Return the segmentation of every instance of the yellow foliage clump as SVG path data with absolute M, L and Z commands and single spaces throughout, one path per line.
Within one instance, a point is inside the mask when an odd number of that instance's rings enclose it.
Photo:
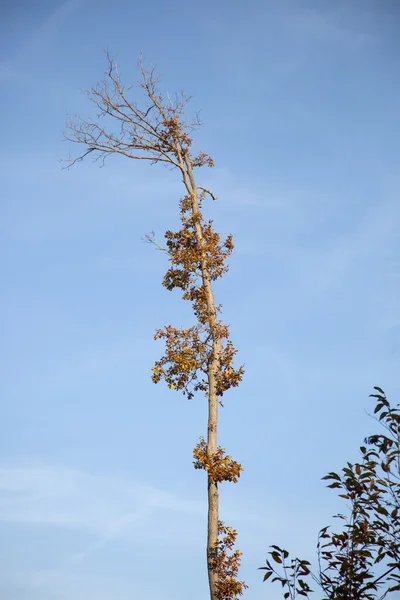
M 209 480 L 215 483 L 221 483 L 224 481 L 237 482 L 243 469 L 241 465 L 226 454 L 224 449 L 218 446 L 217 451 L 213 454 L 209 454 L 207 451 L 207 445 L 204 439 L 200 437 L 200 441 L 194 449 L 193 454 L 195 460 L 194 465 L 195 469 L 203 469 L 207 471 Z
M 223 522 L 219 521 L 218 525 L 219 539 L 209 555 L 209 568 L 217 574 L 218 578 L 216 586 L 218 600 L 234 600 L 239 596 L 243 595 L 244 591 L 248 586 L 242 581 L 237 580 L 238 571 L 240 566 L 242 553 L 238 550 L 232 551 L 236 541 L 237 533 L 233 528 L 225 526 Z

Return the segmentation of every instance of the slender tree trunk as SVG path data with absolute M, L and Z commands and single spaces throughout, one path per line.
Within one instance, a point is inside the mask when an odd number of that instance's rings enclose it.
M 208 562 L 218 540 L 219 504 L 219 497 L 218 484 L 212 481 L 208 477 L 208 517 L 207 540 L 207 556 Z M 215 392 L 212 396 L 211 391 L 214 378 L 214 375 L 210 367 L 208 378 L 209 379 L 210 391 L 208 402 L 208 417 L 207 440 L 207 450 L 210 455 L 216 452 L 217 444 L 218 401 Z M 211 600 L 215 600 L 217 596 L 216 584 L 218 580 L 217 574 L 212 569 L 208 568 L 208 575 Z
M 212 343 L 212 351 L 208 367 L 208 412 L 207 435 L 207 454 L 212 457 L 217 451 L 218 417 L 218 399 L 216 391 L 216 375 L 218 371 L 222 346 L 218 330 L 217 311 L 209 273 L 204 255 L 201 260 L 202 281 L 206 294 L 206 299 Z M 218 483 L 211 480 L 209 474 L 207 479 L 208 491 L 207 548 L 206 546 L 209 587 L 211 600 L 218 600 L 217 590 L 218 574 L 210 565 L 210 560 L 216 550 L 218 539 L 219 517 L 219 496 Z M 198 214 L 199 208 L 198 193 L 191 165 L 188 161 L 181 158 L 183 181 L 192 201 L 192 215 Z M 197 242 L 200 248 L 204 243 L 203 233 L 200 223 L 196 222 L 195 231 Z

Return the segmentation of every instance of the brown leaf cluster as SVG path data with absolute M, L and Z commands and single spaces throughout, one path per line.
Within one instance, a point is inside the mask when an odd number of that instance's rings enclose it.
M 207 452 L 207 445 L 204 439 L 200 437 L 200 441 L 194 449 L 193 454 L 195 460 L 194 465 L 195 469 L 202 469 L 206 470 L 210 481 L 214 483 L 221 483 L 224 481 L 237 482 L 243 469 L 241 465 L 236 461 L 232 460 L 231 456 L 227 455 L 224 449 L 218 446 L 216 453 L 211 454 Z
M 217 596 L 218 600 L 233 600 L 242 595 L 248 586 L 242 581 L 238 581 L 237 577 L 241 561 L 242 553 L 238 550 L 233 550 L 237 536 L 237 531 L 230 527 L 226 527 L 222 521 L 219 521 L 219 539 L 209 557 L 209 565 L 212 570 L 218 574 L 217 591 Z
M 163 357 L 154 364 L 152 379 L 156 384 L 163 378 L 170 388 L 180 390 L 191 399 L 197 391 L 208 392 L 207 376 L 209 363 L 214 351 L 214 343 L 217 338 L 221 343 L 217 372 L 215 374 L 217 396 L 222 397 L 229 388 L 238 386 L 244 374 L 244 367 L 235 368 L 233 362 L 237 352 L 229 338 L 229 327 L 220 321 L 213 325 L 208 305 L 203 271 L 207 268 L 207 275 L 212 282 L 228 271 L 226 262 L 234 248 L 231 234 L 222 242 L 218 233 L 214 231 L 212 221 L 205 222 L 200 211 L 193 212 L 191 196 L 185 196 L 180 203 L 182 227 L 178 232 L 167 231 L 165 235 L 169 260 L 171 265 L 164 276 L 163 284 L 169 291 L 177 288 L 183 290 L 183 299 L 191 302 L 197 325 L 186 329 L 177 329 L 169 325 L 156 331 L 154 339 L 163 339 L 165 343 L 165 352 Z M 203 243 L 199 243 L 195 228 L 200 226 Z
M 157 384 L 161 379 L 165 380 L 170 389 L 175 389 L 183 392 L 189 399 L 193 398 L 195 392 L 200 390 L 206 392 L 208 388 L 206 377 L 207 371 L 207 362 L 210 350 L 202 335 L 201 327 L 197 325 L 187 329 L 177 329 L 171 326 L 167 326 L 163 329 L 157 330 L 155 334 L 155 339 L 165 339 L 165 353 L 155 364 L 152 370 L 152 381 Z

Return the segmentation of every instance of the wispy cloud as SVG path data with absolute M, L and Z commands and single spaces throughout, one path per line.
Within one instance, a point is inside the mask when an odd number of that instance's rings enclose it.
M 181 524 L 188 521 L 197 521 L 204 511 L 203 503 L 169 493 L 152 485 L 118 477 L 90 474 L 83 471 L 63 467 L 35 466 L 28 467 L 2 466 L 0 470 L 0 522 L 29 526 L 43 526 L 74 531 L 86 532 L 91 535 L 91 540 L 71 553 L 67 553 L 58 567 L 62 568 L 81 562 L 117 539 L 122 539 L 133 542 L 138 539 L 163 537 L 168 526 L 159 523 L 174 523 L 175 540 L 186 539 L 185 526 Z
M 268 185 L 268 181 L 263 183 L 262 190 L 256 188 L 253 182 L 247 181 L 233 173 L 231 169 L 226 166 L 221 166 L 202 173 L 204 180 L 204 185 L 209 186 L 217 196 L 221 198 L 221 202 L 226 207 L 246 207 L 248 206 L 279 211 L 286 211 L 289 207 L 289 201 L 288 197 L 275 190 L 272 186 Z
M 11 62 L 0 61 L 0 82 L 11 82 L 26 87 L 34 87 L 43 89 L 44 85 L 48 85 L 50 90 L 50 82 L 45 78 L 41 72 L 33 74 L 27 71 L 21 65 L 21 59 L 34 53 L 51 43 L 66 20 L 82 8 L 83 5 L 90 0 L 67 0 L 47 17 L 42 23 L 22 38 L 22 41 L 11 58 Z M 62 82 L 61 76 L 58 80 L 58 82 Z
M 177 544 L 189 544 L 193 531 L 201 528 L 205 512 L 205 498 L 198 499 L 161 489 L 150 484 L 122 477 L 92 474 L 72 468 L 48 466 L 13 466 L 0 467 L 0 522 L 28 526 L 42 526 L 88 533 L 92 538 L 87 544 L 64 557 L 62 565 L 72 565 L 103 549 L 108 543 L 120 539 L 137 543 L 137 539 L 156 540 L 171 540 L 171 535 Z M 228 519 L 253 524 L 264 520 L 254 510 L 244 514 L 228 502 L 224 512 Z
M 363 217 L 356 222 L 350 231 L 337 235 L 327 252 L 317 253 L 313 251 L 314 257 L 318 257 L 318 264 L 315 271 L 311 274 L 315 291 L 323 291 L 332 287 L 356 273 L 364 279 L 380 275 L 386 278 L 392 276 L 386 267 L 386 262 L 393 254 L 394 244 L 397 244 L 399 238 L 398 231 L 400 216 L 396 202 L 377 202 Z
M 359 27 L 359 18 L 358 20 L 358 28 L 350 27 L 347 11 L 342 15 L 339 9 L 335 10 L 330 13 L 309 9 L 299 8 L 299 12 L 296 12 L 291 24 L 302 34 L 306 34 L 310 41 L 315 40 L 344 44 L 353 48 L 361 48 L 376 42 L 376 36 L 367 31 L 362 31 Z
M 65 18 L 72 14 L 77 10 L 84 4 L 85 0 L 67 0 L 50 15 L 37 29 L 35 33 L 39 35 L 43 33 L 47 30 L 61 25 Z
M 0 521 L 30 524 L 35 524 L 81 529 L 113 534 L 122 533 L 130 527 L 132 523 L 145 519 L 154 511 L 159 510 L 193 512 L 199 512 L 200 508 L 196 503 L 177 498 L 169 493 L 147 484 L 131 482 L 120 478 L 89 474 L 82 471 L 59 467 L 5 467 L 0 468 Z
M 18 240 L 24 242 L 65 239 L 71 236 L 107 230 L 114 221 L 119 224 L 121 216 L 124 220 L 131 219 L 133 234 L 138 241 L 153 224 L 170 213 L 170 206 L 178 203 L 182 191 L 178 178 L 176 182 L 169 172 L 161 170 L 155 179 L 151 178 L 152 172 L 150 165 L 145 166 L 133 164 L 127 169 L 124 161 L 110 160 L 106 169 L 99 169 L 97 165 L 88 164 L 80 165 L 70 171 L 63 171 L 55 155 L 47 155 L 37 158 L 33 153 L 18 154 L 18 158 L 0 153 L 7 175 L 4 179 L 4 201 L 1 207 L 2 219 L 1 229 L 7 239 Z M 54 203 L 54 198 L 46 192 L 52 186 L 68 190 L 68 200 Z M 33 207 L 26 190 L 28 180 L 30 188 L 44 190 L 39 201 Z M 153 207 L 151 220 L 146 212 L 150 203 Z M 140 229 L 135 232 L 136 224 Z M 146 181 L 150 175 L 150 182 Z

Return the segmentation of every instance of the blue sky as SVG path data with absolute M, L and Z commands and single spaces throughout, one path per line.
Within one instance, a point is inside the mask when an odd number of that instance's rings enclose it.
M 2 342 L 1 347 L 2 415 L 0 427 L 0 596 L 12 600 L 125 600 L 138 597 L 147 600 L 201 600 L 208 594 L 204 562 L 206 495 L 204 475 L 192 469 L 191 451 L 206 428 L 206 404 L 201 396 L 190 402 L 150 380 L 150 368 L 163 349 L 151 339 L 155 328 L 170 323 L 178 327 L 189 322 L 188 308 L 159 285 L 166 267 L 164 258 L 140 240 L 151 229 L 159 235 L 177 225 L 177 203 L 183 191 L 176 173 L 114 157 L 101 170 L 89 160 L 66 172 L 57 161 L 71 150 L 61 137 L 67 113 L 94 114 L 80 90 L 98 83 L 105 69 L 104 48 L 116 56 L 126 82 L 137 81 L 135 66 L 141 49 L 163 76 L 162 89 L 171 92 L 185 88 L 205 124 L 197 137 L 199 147 L 213 156 L 217 167 L 199 172 L 200 183 L 213 189 L 220 199 L 211 206 L 217 229 L 236 236 L 230 274 L 216 289 L 247 375 L 241 387 L 228 395 L 221 414 L 220 443 L 246 468 L 239 483 L 222 488 L 221 517 L 239 532 L 238 546 L 244 552 L 242 575 L 250 585 L 246 599 L 275 598 L 278 591 L 261 583 L 260 572 L 269 544 L 277 543 L 311 559 L 317 533 L 342 506 L 319 478 L 358 456 L 357 447 L 374 426 L 363 409 L 373 406 L 368 396 L 375 384 L 384 388 L 394 402 L 399 398 L 400 311 L 399 40 L 400 13 L 396 2 L 373 0 L 314 2 L 288 0 L 189 2 L 76 0 L 3 3 L 0 24 L 0 107 L 3 117 L 1 159 Z

